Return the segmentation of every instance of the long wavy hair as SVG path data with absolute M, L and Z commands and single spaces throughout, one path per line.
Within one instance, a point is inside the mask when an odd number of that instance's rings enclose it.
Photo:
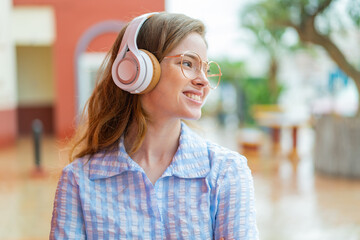
M 92 155 L 103 150 L 108 151 L 116 147 L 121 136 L 126 135 L 129 129 L 130 125 L 135 124 L 137 130 L 135 140 L 130 150 L 129 155 L 133 154 L 138 150 L 142 143 L 146 134 L 148 115 L 141 106 L 140 101 L 141 95 L 131 94 L 118 88 L 113 81 L 111 71 L 112 65 L 118 53 L 127 25 L 121 30 L 101 66 L 98 73 L 97 83 L 83 111 L 79 121 L 79 125 L 70 144 L 70 161 L 88 155 Z M 205 28 L 202 22 L 182 14 L 166 13 L 155 14 L 144 23 L 139 32 L 137 39 L 137 44 L 139 49 L 144 49 L 155 55 L 159 62 L 189 34 L 195 32 L 201 35 L 205 39 Z

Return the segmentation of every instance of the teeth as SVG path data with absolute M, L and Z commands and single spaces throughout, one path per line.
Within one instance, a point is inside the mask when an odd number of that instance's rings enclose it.
M 201 97 L 198 95 L 193 94 L 189 93 L 185 93 L 186 96 L 192 99 L 197 101 L 201 101 Z

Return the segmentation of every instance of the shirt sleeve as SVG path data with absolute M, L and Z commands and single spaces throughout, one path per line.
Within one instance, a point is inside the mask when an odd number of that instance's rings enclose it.
M 259 239 L 256 221 L 255 205 L 253 181 L 251 172 L 247 165 L 247 161 L 245 157 L 241 156 L 241 157 L 230 161 L 231 163 L 227 164 L 225 172 L 219 180 L 219 191 L 217 199 L 217 210 L 215 218 L 215 228 L 214 235 L 215 239 L 222 239 L 226 240 L 230 239 L 245 240 L 257 240 Z
M 84 222 L 80 200 L 79 191 L 79 187 L 76 181 L 73 170 L 72 165 L 68 165 L 62 172 L 57 188 L 55 196 L 51 225 L 50 240 L 57 239 L 55 240 L 66 239 L 86 239 L 85 233 Z

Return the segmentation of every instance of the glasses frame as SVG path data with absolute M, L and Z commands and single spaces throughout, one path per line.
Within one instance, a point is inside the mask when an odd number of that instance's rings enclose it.
M 184 52 L 184 53 L 172 56 L 165 56 L 164 59 L 167 58 L 181 58 L 181 70 L 185 78 L 192 80 L 196 79 L 198 76 L 192 79 L 187 77 L 185 73 L 184 74 L 183 63 L 184 57 L 185 55 L 190 53 L 193 54 L 198 57 L 201 66 L 202 66 L 200 71 L 202 71 L 205 75 L 208 82 L 208 86 L 212 89 L 214 90 L 215 89 L 219 86 L 221 79 L 222 74 L 221 69 L 218 63 L 217 63 L 213 61 L 206 62 L 208 61 L 203 61 L 199 55 L 195 52 L 191 51 Z M 219 74 L 214 74 L 208 75 L 207 73 L 207 69 L 209 69 L 209 65 L 212 63 L 216 64 L 219 70 Z M 219 79 L 216 86 L 214 87 L 211 86 L 208 77 L 212 77 L 217 76 L 220 78 Z M 204 67 L 204 63 L 206 67 L 205 69 Z M 205 71 L 203 70 L 206 69 Z

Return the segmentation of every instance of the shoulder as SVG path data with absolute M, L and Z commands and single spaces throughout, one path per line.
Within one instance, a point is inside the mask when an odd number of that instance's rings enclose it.
M 88 175 L 89 167 L 89 160 L 90 160 L 89 156 L 86 156 L 76 159 L 67 165 L 62 169 L 61 178 L 62 181 L 68 181 L 74 184 L 76 184 L 78 181 L 80 177 Z
M 213 169 L 214 168 L 219 168 L 219 171 L 240 170 L 244 168 L 247 168 L 247 158 L 239 153 L 235 151 L 229 149 L 218 144 L 208 141 L 207 142 L 207 146 L 210 163 Z
M 196 149 L 196 151 L 206 153 L 209 163 L 211 170 L 214 170 L 218 172 L 222 172 L 227 171 L 231 169 L 236 170 L 247 168 L 247 161 L 246 157 L 242 155 L 237 152 L 220 145 L 204 138 L 199 135 L 184 124 L 183 125 L 183 132 L 182 137 L 184 141 L 185 139 L 188 147 Z
M 229 149 L 213 142 L 207 141 L 208 156 L 209 156 L 210 171 L 207 177 L 208 182 L 209 181 L 210 185 L 216 188 L 220 187 L 228 187 L 229 181 L 234 182 L 245 181 L 251 181 L 252 179 L 251 171 L 248 166 L 246 157 L 242 155 L 235 151 Z
M 83 156 L 85 157 L 78 158 L 71 162 L 63 168 L 63 172 L 76 172 L 83 171 L 86 165 L 88 164 L 91 159 L 89 156 Z

